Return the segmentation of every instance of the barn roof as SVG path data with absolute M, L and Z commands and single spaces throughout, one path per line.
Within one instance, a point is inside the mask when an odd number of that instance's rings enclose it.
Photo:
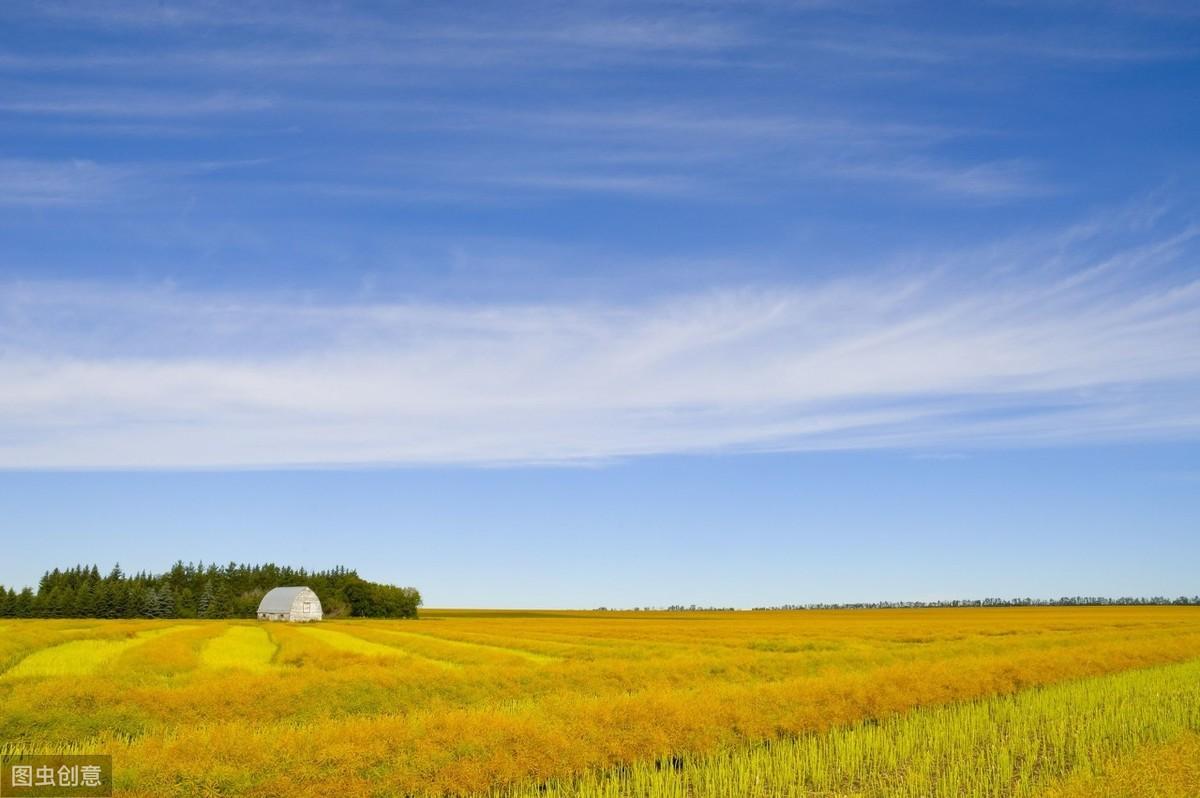
M 303 586 L 294 586 L 290 587 L 277 587 L 266 593 L 259 606 L 258 612 L 277 613 L 286 613 L 291 611 L 294 602 L 298 595 L 310 589 Z

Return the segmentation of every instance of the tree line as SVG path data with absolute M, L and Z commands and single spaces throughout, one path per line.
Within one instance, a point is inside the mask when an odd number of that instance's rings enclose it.
M 726 612 L 738 611 L 736 607 L 702 606 L 694 604 L 687 605 L 677 604 L 662 607 L 638 606 L 625 610 L 615 610 L 606 606 L 597 607 L 594 611 L 599 612 L 617 611 L 636 612 Z
M 1123 597 L 1119 598 L 1076 596 L 1053 599 L 1017 598 L 992 598 L 925 601 L 890 601 L 847 603 L 809 603 L 754 607 L 753 611 L 838 609 L 893 609 L 918 608 L 1052 606 L 1200 606 L 1200 596 L 1180 596 L 1176 598 L 1158 596 L 1152 597 Z M 604 606 L 596 608 L 596 612 L 618 611 L 627 612 L 731 612 L 738 608 L 727 607 L 673 604 L 665 606 L 639 606 L 623 609 Z
M 1045 606 L 1049 607 L 1076 606 L 1200 606 L 1200 596 L 1180 596 L 1176 598 L 1158 596 L 1152 597 L 1123 597 L 1117 598 L 1081 596 L 1052 599 L 1018 598 L 1005 599 L 1001 598 L 925 601 L 887 601 L 864 603 L 823 603 L 791 604 L 768 607 L 754 607 L 755 610 L 857 609 L 947 608 L 952 607 L 1004 607 Z
M 319 596 L 326 617 L 364 617 L 415 618 L 422 599 L 416 589 L 365 581 L 353 570 L 340 567 L 322 571 L 310 571 L 269 563 L 264 565 L 184 563 L 179 560 L 166 573 L 125 574 L 118 564 L 104 576 L 96 565 L 49 570 L 42 577 L 36 590 L 28 587 L 20 591 L 0 585 L 0 618 L 253 618 L 264 594 L 276 586 L 308 585 Z

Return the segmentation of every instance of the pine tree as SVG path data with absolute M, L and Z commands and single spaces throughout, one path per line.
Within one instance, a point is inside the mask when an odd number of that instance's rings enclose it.
M 35 598 L 31 588 L 26 587 L 18 594 L 14 603 L 14 608 L 13 617 L 22 618 L 29 618 L 34 616 L 34 608 Z
M 133 600 L 131 588 L 126 581 L 122 580 L 113 583 L 112 593 L 113 599 L 113 613 L 111 617 L 116 618 L 121 618 L 132 617 L 136 612 L 136 606 Z
M 88 618 L 95 617 L 96 611 L 96 597 L 93 583 L 89 580 L 82 583 L 76 592 L 73 604 L 72 613 L 73 617 Z
M 175 617 L 184 618 L 193 618 L 198 615 L 195 608 L 196 600 L 192 587 L 186 586 L 175 596 Z
M 212 598 L 208 605 L 205 617 L 217 619 L 229 618 L 233 613 L 233 598 L 231 589 L 229 584 L 225 579 L 221 579 L 215 587 Z
M 94 593 L 94 607 L 95 617 L 100 618 L 110 618 L 114 617 L 113 608 L 113 596 L 112 589 L 108 581 L 103 579 L 96 582 Z
M 158 598 L 157 591 L 152 588 L 146 588 L 138 586 L 131 591 L 132 604 L 137 607 L 137 615 L 141 617 L 154 618 L 158 610 Z
M 146 590 L 139 584 L 133 584 L 125 591 L 125 613 L 120 617 L 125 618 L 146 618 Z
M 56 568 L 51 572 L 45 572 L 39 582 L 38 593 L 40 595 L 44 594 L 48 596 L 53 589 L 58 586 L 61 576 L 60 569 Z
M 176 601 L 174 594 L 168 584 L 162 588 L 158 593 L 157 617 L 162 618 L 174 618 L 178 617 Z
M 204 587 L 197 602 L 197 617 L 204 618 L 210 617 L 209 610 L 212 605 L 215 592 L 212 580 L 208 580 L 204 583 Z

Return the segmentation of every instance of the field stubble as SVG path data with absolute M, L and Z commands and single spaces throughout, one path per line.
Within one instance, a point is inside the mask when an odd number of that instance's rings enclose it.
M 1016 693 L 1030 688 L 1200 658 L 1200 609 L 1166 608 L 1051 608 L 750 613 L 500 613 L 428 612 L 421 622 L 327 622 L 311 628 L 250 622 L 15 621 L 0 638 L 0 737 L 13 750 L 81 750 L 113 753 L 122 794 L 144 796 L 207 794 L 277 796 L 326 791 L 344 795 L 457 794 L 509 789 L 593 773 L 613 790 L 613 772 L 735 751 L 760 757 L 787 744 L 855 730 L 866 740 L 875 724 L 914 722 L 937 706 Z M 121 647 L 100 669 L 33 667 L 73 651 L 90 664 L 110 644 Z

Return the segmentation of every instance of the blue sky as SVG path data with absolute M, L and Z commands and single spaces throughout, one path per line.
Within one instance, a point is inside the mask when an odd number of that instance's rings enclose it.
M 176 558 L 352 565 L 371 578 L 420 586 L 433 606 L 575 606 L 698 603 L 742 606 L 805 601 L 1012 595 L 1196 593 L 1200 546 L 1200 225 L 1198 183 L 1200 16 L 1189 3 L 713 3 L 693 2 L 540 4 L 8 3 L 0 10 L 0 545 L 0 584 L 29 584 L 47 567 L 79 560 L 159 570 Z

